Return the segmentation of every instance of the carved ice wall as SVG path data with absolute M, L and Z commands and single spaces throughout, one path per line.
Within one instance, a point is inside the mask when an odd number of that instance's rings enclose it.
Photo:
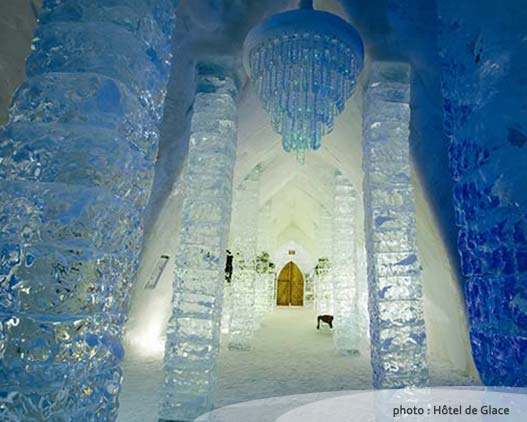
M 468 3 L 449 0 L 438 0 L 440 56 L 445 128 L 450 140 L 450 164 L 454 182 L 454 201 L 458 230 L 458 245 L 465 284 L 465 295 L 468 311 L 472 352 L 482 381 L 488 385 L 527 386 L 525 367 L 527 356 L 527 192 L 525 186 L 527 155 L 527 141 L 526 110 L 527 86 L 525 82 L 527 49 L 525 38 L 527 23 L 527 12 L 522 2 L 479 1 L 476 12 Z

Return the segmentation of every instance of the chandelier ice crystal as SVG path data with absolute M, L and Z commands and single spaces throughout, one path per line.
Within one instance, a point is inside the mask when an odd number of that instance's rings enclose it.
M 357 31 L 348 23 L 336 15 L 312 9 L 312 1 L 302 1 L 300 9 L 273 15 L 249 33 L 244 44 L 244 65 L 265 110 L 270 113 L 273 129 L 282 136 L 282 144 L 285 151 L 294 151 L 302 158 L 306 150 L 316 150 L 320 148 L 322 137 L 333 130 L 335 117 L 343 111 L 346 102 L 353 94 L 357 79 L 363 67 L 364 50 L 362 41 Z

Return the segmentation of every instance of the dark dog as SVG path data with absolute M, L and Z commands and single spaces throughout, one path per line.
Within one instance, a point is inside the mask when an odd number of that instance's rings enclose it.
M 331 315 L 319 315 L 317 318 L 317 330 L 320 329 L 320 325 L 321 321 L 327 324 L 328 324 L 331 329 L 333 328 L 332 322 L 334 317 Z

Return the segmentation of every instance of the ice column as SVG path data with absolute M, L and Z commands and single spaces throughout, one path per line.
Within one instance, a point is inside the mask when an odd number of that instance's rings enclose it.
M 261 259 L 256 268 L 255 297 L 255 309 L 257 324 L 266 315 L 271 312 L 274 306 L 274 283 L 275 273 L 274 269 L 270 267 L 270 261 L 271 241 L 270 237 L 271 229 L 271 203 L 267 202 L 260 210 L 258 216 L 258 237 L 257 241 L 258 247 L 258 255 Z M 269 261 L 261 260 L 268 257 Z M 268 254 L 264 258 L 263 254 Z
M 165 396 L 160 415 L 162 420 L 190 421 L 212 408 L 212 398 L 216 374 L 216 359 L 219 347 L 226 250 L 231 212 L 232 178 L 236 154 L 237 132 L 237 115 L 236 98 L 238 91 L 238 82 L 225 66 L 202 64 L 197 67 L 197 90 L 191 123 L 186 180 L 186 195 L 182 208 L 182 225 L 176 259 L 176 271 L 173 289 L 173 312 L 168 324 L 165 357 Z
M 334 309 L 334 340 L 336 349 L 341 352 L 358 352 L 361 332 L 359 325 L 358 293 L 357 282 L 355 275 L 355 243 L 356 193 L 350 181 L 343 175 L 339 173 L 336 176 L 333 227 L 333 262 L 332 266 Z
M 158 139 L 157 125 L 161 116 L 171 59 L 171 36 L 175 16 L 174 3 L 167 0 L 44 0 L 31 54 L 27 61 L 27 80 L 16 93 L 10 111 L 10 124 L 0 130 L 0 181 L 2 194 L 0 220 L 0 420 L 26 421 L 41 420 L 115 420 L 117 413 L 117 403 L 121 382 L 120 362 L 124 354 L 121 337 L 142 240 L 142 217 L 150 192 Z
M 273 310 L 274 306 L 274 288 L 275 272 L 268 269 L 262 273 L 257 270 L 255 285 L 255 304 L 254 304 L 255 320 L 258 327 L 261 320 Z
M 479 2 L 476 14 L 470 5 L 449 0 L 439 0 L 438 4 L 439 12 L 439 37 L 445 130 L 450 139 L 450 167 L 455 182 L 454 193 L 455 216 L 458 229 L 458 245 L 465 285 L 472 351 L 481 379 L 486 385 L 527 386 L 526 366 L 527 358 L 527 194 L 526 184 L 527 142 L 526 109 L 527 86 L 525 82 L 527 49 L 525 39 L 527 20 L 525 5 L 520 2 Z
M 319 261 L 315 271 L 315 298 L 317 315 L 333 315 L 334 310 L 332 270 L 332 265 L 333 221 L 333 217 L 331 213 L 328 209 L 323 208 L 318 230 L 318 235 L 323 262 Z
M 415 240 L 415 214 L 413 194 L 410 179 L 409 138 L 410 104 L 410 66 L 401 63 L 375 62 L 370 67 L 365 87 L 363 114 L 363 146 L 365 229 L 368 269 L 371 354 L 374 388 L 394 388 L 426 384 L 428 375 L 426 356 L 426 339 L 422 305 L 422 292 L 418 259 Z
M 255 262 L 256 255 L 258 226 L 257 221 L 259 192 L 259 182 L 260 170 L 256 167 L 241 183 L 235 192 L 235 197 L 233 201 L 233 208 L 230 243 L 234 256 L 234 268 L 232 286 L 232 302 L 237 310 L 231 314 L 229 349 L 249 350 L 252 337 L 256 328 L 255 315 L 255 281 L 256 277 Z
M 220 326 L 221 324 L 222 343 L 226 339 L 230 329 L 230 323 L 232 312 L 232 275 L 231 277 L 231 282 L 224 281 L 223 299 L 222 306 L 222 312 Z

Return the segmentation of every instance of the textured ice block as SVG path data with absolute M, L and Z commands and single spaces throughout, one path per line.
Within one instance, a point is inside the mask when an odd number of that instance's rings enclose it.
M 169 51 L 174 8 L 164 0 L 140 0 L 128 1 L 96 0 L 90 3 L 116 18 L 116 6 L 123 22 L 138 20 L 137 12 L 124 4 L 134 5 L 144 13 L 141 22 L 151 24 L 151 31 L 140 31 L 95 14 L 81 16 L 82 8 L 89 2 L 73 0 L 44 0 L 40 24 L 28 64 L 28 79 L 15 94 L 10 110 L 10 125 L 0 130 L 0 186 L 3 194 L 0 215 L 0 420 L 116 420 L 121 379 L 120 363 L 124 353 L 121 338 L 142 241 L 142 218 L 151 187 L 158 135 L 156 127 L 163 104 L 168 72 L 153 65 L 146 43 L 155 41 L 161 50 Z
M 332 210 L 327 209 L 323 209 L 318 228 L 318 237 L 320 240 L 320 245 L 323 261 L 319 260 L 317 268 L 315 270 L 315 303 L 317 315 L 334 315 L 334 300 L 333 277 L 332 264 L 333 266 L 333 219 Z M 323 268 L 319 267 L 323 262 Z M 332 189 L 334 192 L 334 185 Z
M 333 225 L 333 261 L 332 265 L 334 309 L 334 332 L 333 336 L 336 349 L 341 352 L 350 353 L 358 351 L 361 332 L 359 327 L 358 288 L 358 281 L 356 277 L 356 257 L 355 250 L 357 239 L 355 231 L 356 209 L 356 193 L 350 181 L 341 173 L 335 175 L 335 191 Z
M 116 196 L 133 202 L 135 207 L 142 208 L 146 203 L 154 169 L 154 163 L 146 158 L 134 145 L 116 131 L 110 129 L 91 127 L 88 132 L 83 125 L 56 125 L 52 123 L 13 123 L 0 132 L 0 153 L 2 157 L 2 164 L 0 168 L 1 179 L 36 181 L 67 184 L 74 180 L 76 185 L 104 188 Z
M 230 247 L 233 253 L 233 265 L 234 269 L 232 280 L 232 302 L 236 309 L 231 316 L 229 333 L 230 337 L 228 346 L 231 349 L 250 350 L 252 337 L 256 328 L 256 320 L 255 299 L 256 289 L 255 285 L 256 279 L 256 266 L 257 236 L 258 232 L 257 221 L 254 217 L 258 213 L 259 199 L 259 169 L 255 168 L 246 179 L 242 181 L 235 191 L 233 202 L 233 212 L 230 243 Z
M 163 78 L 159 77 L 159 68 L 153 63 L 148 54 L 146 45 L 138 41 L 137 37 L 126 29 L 113 23 L 99 22 L 92 22 L 81 24 L 74 22 L 59 22 L 42 26 L 37 29 L 33 43 L 34 52 L 27 61 L 27 73 L 29 77 L 48 72 L 78 72 L 95 73 L 106 76 L 119 81 L 133 93 L 150 112 L 152 116 L 161 117 L 163 100 L 166 91 L 166 85 Z M 126 51 L 126 54 L 116 54 L 117 51 Z
M 527 193 L 525 185 L 527 154 L 527 131 L 525 125 L 525 101 L 527 94 L 525 79 L 527 48 L 525 42 L 525 28 L 527 24 L 527 12 L 522 2 L 479 2 L 476 14 L 468 4 L 447 0 L 442 0 L 438 2 L 439 20 L 439 40 L 441 67 L 441 83 L 444 102 L 444 125 L 450 140 L 450 168 L 455 181 L 454 202 L 462 271 L 465 281 L 465 297 L 469 318 L 472 353 L 481 379 L 486 385 L 527 386 L 526 366 L 527 356 Z
M 222 308 L 225 260 L 231 213 L 232 181 L 236 152 L 237 128 L 237 109 L 233 89 L 235 85 L 232 78 L 220 67 L 199 65 L 197 70 L 198 88 L 193 108 L 187 169 L 185 175 L 186 195 L 182 208 L 182 222 L 176 259 L 172 314 L 168 324 L 165 357 L 165 373 L 164 396 L 160 417 L 166 420 L 191 420 L 211 409 L 216 376 L 216 359 L 219 348 Z
M 275 269 L 267 267 L 261 268 L 257 267 L 257 271 L 255 285 L 255 315 L 257 324 L 269 313 L 274 309 L 274 291 Z M 261 207 L 258 216 L 258 225 L 257 244 L 258 256 L 262 256 L 262 254 L 267 253 L 272 250 L 271 231 L 272 226 L 271 215 L 271 203 L 267 202 L 264 206 Z M 271 259 L 269 255 L 269 260 Z
M 92 127 L 112 129 L 152 160 L 157 150 L 158 133 L 154 122 L 147 111 L 125 86 L 119 82 L 101 75 L 89 73 L 50 73 L 34 77 L 26 81 L 16 93 L 9 113 L 11 123 L 46 123 L 58 125 L 83 125 L 87 130 Z
M 87 188 L 79 189 L 76 185 L 52 183 L 33 183 L 25 181 L 0 181 L 3 197 L 0 218 L 0 240 L 6 241 L 10 240 L 27 243 L 50 243 L 61 242 L 72 246 L 96 248 L 105 252 L 127 252 L 127 245 L 136 245 L 141 233 L 135 233 L 134 228 L 141 228 L 142 224 L 139 212 L 121 199 L 110 194 L 105 190 L 97 188 Z
M 86 22 L 111 23 L 124 29 L 135 36 L 138 42 L 143 44 L 149 59 L 159 70 L 163 78 L 167 77 L 170 69 L 171 57 L 171 45 L 166 41 L 172 30 L 175 18 L 174 8 L 171 3 L 178 3 L 171 0 L 157 0 L 153 1 L 137 0 L 59 0 L 61 1 L 45 2 L 40 11 L 39 20 L 41 24 L 64 22 L 72 22 L 79 23 Z
M 262 319 L 272 311 L 274 307 L 274 282 L 276 277 L 274 272 L 267 272 L 263 273 L 257 273 L 255 277 L 255 301 L 254 305 L 255 323 L 257 327 L 258 327 Z
M 368 269 L 371 357 L 373 372 L 373 383 L 375 388 L 395 388 L 425 385 L 429 379 L 426 358 L 426 339 L 422 303 L 422 294 L 419 265 L 415 240 L 415 213 L 412 188 L 410 180 L 409 132 L 410 114 L 409 99 L 410 93 L 409 66 L 401 63 L 373 62 L 370 67 L 365 86 L 363 116 L 363 164 L 365 175 L 364 181 L 365 227 Z
M 67 314 L 93 314 L 99 312 L 113 312 L 124 318 L 132 281 L 130 277 L 132 270 L 127 256 L 123 254 L 108 253 L 60 243 L 34 245 L 1 242 L 1 249 L 2 258 L 6 257 L 0 270 L 0 311 L 5 313 L 14 312 L 30 312 L 61 316 Z

